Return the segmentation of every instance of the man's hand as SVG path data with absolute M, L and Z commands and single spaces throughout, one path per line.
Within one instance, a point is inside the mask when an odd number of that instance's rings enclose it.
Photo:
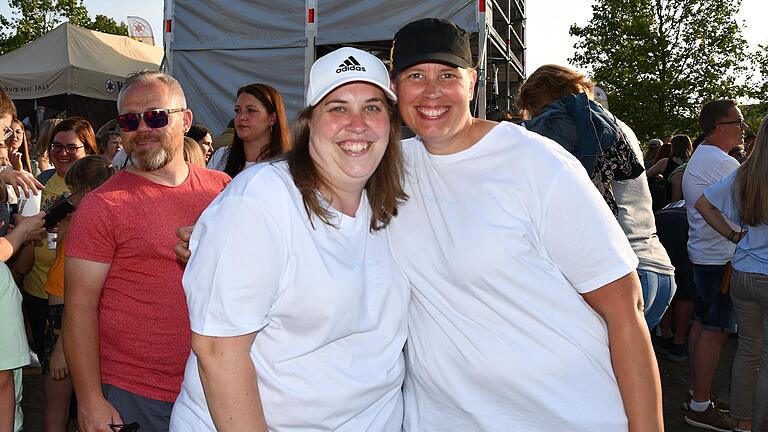
M 20 236 L 19 238 L 23 243 L 27 241 L 35 241 L 40 240 L 45 233 L 44 227 L 43 229 L 45 212 L 41 212 L 36 215 L 28 217 L 26 217 L 19 215 L 14 215 L 14 226 L 12 232 L 16 233 Z
M 13 186 L 19 197 L 23 196 L 19 191 L 23 191 L 25 197 L 28 198 L 32 195 L 37 195 L 39 190 L 44 189 L 44 186 L 31 174 L 25 171 L 17 170 L 5 170 L 0 173 L 0 176 L 7 185 Z
M 82 403 L 78 399 L 78 423 L 80 432 L 112 432 L 108 424 L 122 424 L 123 422 L 119 414 L 111 404 L 102 397 L 87 403 Z
M 191 252 L 189 248 L 189 242 L 194 228 L 194 224 L 189 226 L 185 226 L 179 227 L 176 230 L 177 237 L 181 240 L 178 240 L 174 247 L 174 251 L 176 255 L 177 260 L 184 264 L 186 264 L 191 256 Z

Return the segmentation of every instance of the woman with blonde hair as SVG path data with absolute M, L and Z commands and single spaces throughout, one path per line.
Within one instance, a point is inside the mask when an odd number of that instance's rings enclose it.
M 695 206 L 710 226 L 737 246 L 732 261 L 732 274 L 730 280 L 730 294 L 733 302 L 739 333 L 738 347 L 733 364 L 731 385 L 730 416 L 737 420 L 739 430 L 768 431 L 768 327 L 768 182 L 765 177 L 768 172 L 768 116 L 761 121 L 750 157 L 734 172 L 707 188 Z M 741 228 L 734 230 L 725 218 Z
M 205 156 L 202 149 L 197 142 L 193 138 L 184 136 L 184 145 L 183 150 L 184 160 L 189 163 L 200 167 L 205 168 L 206 164 Z

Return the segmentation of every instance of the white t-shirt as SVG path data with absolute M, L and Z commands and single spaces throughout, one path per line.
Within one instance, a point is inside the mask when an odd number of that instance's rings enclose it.
M 217 149 L 211 157 L 207 165 L 207 168 L 216 170 L 220 171 L 224 171 L 228 160 L 229 152 L 231 147 L 228 146 Z M 256 162 L 249 161 L 245 161 L 244 169 L 248 168 L 256 164 Z
M 404 429 L 410 431 L 627 431 L 627 420 L 615 376 L 612 369 L 605 323 L 580 296 L 635 271 L 638 261 L 619 225 L 579 162 L 553 141 L 509 123 L 501 123 L 471 148 L 455 154 L 439 156 L 428 154 L 417 137 L 403 142 L 407 170 L 406 191 L 410 197 L 388 229 L 394 254 L 411 284 L 412 298 L 409 313 L 409 339 L 406 348 L 407 375 L 404 385 L 405 412 Z
M 405 372 L 402 351 L 407 335 L 407 307 L 410 293 L 407 282 L 392 258 L 385 231 L 369 232 L 370 208 L 365 193 L 354 219 L 332 209 L 337 228 L 331 227 L 313 217 L 313 229 L 285 162 L 261 164 L 238 175 L 201 215 L 190 243 L 192 254 L 183 278 L 193 332 L 204 335 L 227 337 L 258 332 L 251 350 L 265 417 L 270 431 L 336 430 L 341 431 L 400 431 L 402 420 L 401 386 Z M 171 431 L 214 431 L 199 376 L 196 356 L 192 353 L 187 364 L 184 379 L 171 419 Z
M 736 170 L 739 166 L 738 161 L 719 148 L 713 145 L 702 144 L 697 147 L 688 163 L 683 175 L 682 186 L 685 199 L 689 228 L 688 233 L 689 237 L 687 245 L 690 261 L 695 264 L 708 265 L 721 265 L 727 263 L 732 257 L 736 246 L 712 228 L 694 207 L 706 188 Z M 739 229 L 736 225 L 731 224 L 733 229 Z

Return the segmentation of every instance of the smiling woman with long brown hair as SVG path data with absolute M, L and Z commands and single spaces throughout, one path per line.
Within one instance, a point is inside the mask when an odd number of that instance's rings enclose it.
M 200 217 L 190 243 L 193 252 L 183 279 L 189 307 L 193 349 L 171 420 L 171 431 L 247 430 L 251 431 L 336 430 L 400 432 L 402 424 L 402 383 L 405 372 L 402 350 L 406 338 L 409 289 L 391 254 L 385 230 L 405 198 L 401 185 L 403 170 L 399 145 L 399 125 L 387 71 L 380 59 L 354 48 L 342 48 L 317 60 L 310 71 L 309 106 L 300 114 L 293 148 L 283 159 L 260 163 L 240 173 Z M 339 65 L 352 55 L 362 67 L 337 72 Z

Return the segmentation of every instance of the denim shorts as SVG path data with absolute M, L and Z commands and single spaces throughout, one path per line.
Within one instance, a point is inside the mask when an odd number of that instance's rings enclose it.
M 676 290 L 676 284 L 673 276 L 657 273 L 649 270 L 639 269 L 637 271 L 640 280 L 642 289 L 643 299 L 645 307 L 644 314 L 646 322 L 650 330 L 656 327 L 667 309 Z
M 721 285 L 726 265 L 705 265 L 693 264 L 693 273 L 696 297 L 695 302 L 694 315 L 701 321 L 703 329 L 713 331 L 726 331 L 730 333 L 736 333 L 736 325 L 735 314 L 730 294 L 721 294 Z

